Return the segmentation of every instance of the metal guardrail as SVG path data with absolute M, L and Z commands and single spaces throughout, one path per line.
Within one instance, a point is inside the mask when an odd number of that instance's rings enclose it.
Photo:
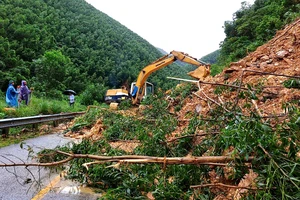
M 72 113 L 67 113 L 48 115 L 43 115 L 27 117 L 15 118 L 4 119 L 0 120 L 0 129 L 12 127 L 14 127 L 26 125 L 40 123 L 51 121 L 53 121 L 65 119 L 71 119 L 76 117 L 76 116 L 85 114 L 87 112 L 74 112 Z

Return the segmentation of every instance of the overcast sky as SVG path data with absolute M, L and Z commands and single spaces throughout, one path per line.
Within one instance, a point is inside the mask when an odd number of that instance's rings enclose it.
M 223 26 L 225 21 L 232 21 L 233 14 L 241 8 L 241 2 L 246 1 L 253 4 L 254 0 L 150 0 L 85 0 L 99 10 L 122 24 L 146 40 L 154 46 L 169 52 L 173 50 L 185 52 L 198 59 L 218 49 L 220 42 L 224 40 L 225 36 Z

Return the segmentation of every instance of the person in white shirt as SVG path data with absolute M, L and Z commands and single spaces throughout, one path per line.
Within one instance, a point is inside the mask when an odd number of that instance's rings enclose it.
M 69 102 L 70 106 L 74 107 L 75 100 L 75 96 L 71 93 L 69 93 Z

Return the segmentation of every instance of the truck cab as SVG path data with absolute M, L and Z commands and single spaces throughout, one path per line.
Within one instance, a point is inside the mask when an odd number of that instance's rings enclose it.
M 127 88 L 122 88 L 120 89 L 111 89 L 107 90 L 105 97 L 105 101 L 108 105 L 109 104 L 113 102 L 119 103 L 123 100 L 129 99 L 129 94 L 127 90 L 125 89 Z
M 130 98 L 130 94 L 132 94 L 136 84 L 136 82 L 132 82 L 131 84 L 130 93 L 128 91 L 125 87 L 123 87 L 120 89 L 111 89 L 107 90 L 105 97 L 105 101 L 107 104 L 114 103 L 119 103 L 124 100 L 126 100 Z M 143 100 L 147 95 L 154 94 L 154 86 L 153 84 L 149 82 L 145 82 L 144 88 L 145 86 L 145 92 L 143 96 Z

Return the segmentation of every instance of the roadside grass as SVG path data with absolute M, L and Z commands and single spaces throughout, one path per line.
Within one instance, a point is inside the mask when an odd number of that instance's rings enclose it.
M 75 103 L 74 107 L 70 107 L 67 101 L 54 100 L 34 97 L 35 98 L 32 98 L 28 106 L 27 106 L 23 103 L 21 103 L 19 107 L 14 109 L 8 109 L 10 110 L 4 109 L 8 107 L 7 106 L 4 99 L 4 97 L 2 101 L 0 99 L 0 118 L 24 117 L 27 116 L 43 115 L 52 114 L 62 113 L 75 112 L 82 111 L 86 110 L 87 107 L 79 103 Z
M 31 116 L 42 115 L 48 115 L 62 113 L 79 112 L 84 111 L 88 108 L 86 106 L 82 105 L 77 101 L 74 105 L 74 107 L 70 107 L 67 99 L 64 101 L 47 99 L 34 97 L 31 100 L 27 107 L 23 102 L 18 108 L 12 109 L 6 109 L 8 108 L 5 102 L 5 98 L 3 96 L 0 100 L 0 119 L 14 118 Z M 37 127 L 33 128 L 32 129 L 33 125 L 29 125 L 25 126 L 19 127 L 14 127 L 9 129 L 9 135 L 4 135 L 3 133 L 4 131 L 0 129 L 0 135 L 2 135 L 0 142 L 0 148 L 13 144 L 16 144 L 27 139 L 36 137 L 41 135 Z

